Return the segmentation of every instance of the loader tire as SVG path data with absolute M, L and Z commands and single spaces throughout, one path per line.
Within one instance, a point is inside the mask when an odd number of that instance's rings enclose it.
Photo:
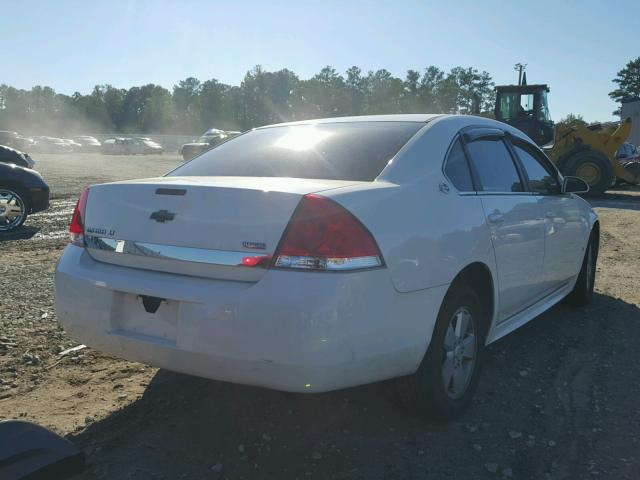
M 564 167 L 562 171 L 564 175 L 580 177 L 589 184 L 590 189 L 587 195 L 600 195 L 610 188 L 614 179 L 613 167 L 610 160 L 603 154 L 597 151 L 590 149 L 578 151 L 564 161 Z

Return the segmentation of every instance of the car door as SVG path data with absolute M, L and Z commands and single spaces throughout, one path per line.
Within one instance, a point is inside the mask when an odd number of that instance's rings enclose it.
M 544 258 L 544 221 L 539 212 L 536 198 L 526 190 L 525 180 L 506 143 L 503 130 L 483 128 L 469 131 L 463 135 L 466 150 L 469 157 L 476 189 L 481 199 L 495 254 L 498 279 L 499 300 L 498 321 L 503 321 L 534 303 L 540 297 L 544 287 L 542 283 L 542 266 Z
M 561 183 L 557 170 L 538 148 L 527 142 L 513 139 L 513 149 L 527 177 L 529 186 L 535 198 L 541 215 L 544 219 L 545 253 L 542 274 L 546 289 L 551 291 L 561 286 L 578 273 L 582 262 L 589 225 L 585 209 L 581 201 L 570 194 L 562 194 Z

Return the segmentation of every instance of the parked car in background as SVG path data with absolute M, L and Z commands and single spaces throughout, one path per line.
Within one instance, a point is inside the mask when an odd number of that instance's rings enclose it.
M 146 137 L 133 138 L 135 147 L 132 152 L 132 154 L 159 154 L 163 153 L 164 149 L 160 144 Z
M 640 151 L 637 146 L 629 142 L 625 142 L 618 150 L 616 153 L 616 158 L 621 161 L 640 161 Z
M 24 223 L 28 215 L 47 209 L 49 204 L 49 187 L 38 172 L 15 164 L 5 163 L 0 163 L 0 234 L 17 229 Z
M 34 144 L 33 140 L 31 138 L 25 137 L 21 135 L 14 131 L 0 131 L 0 145 L 11 147 L 20 150 L 26 150 Z
M 118 155 L 157 154 L 163 153 L 163 147 L 157 143 L 149 139 L 143 138 L 116 138 L 112 139 L 108 139 L 103 142 L 101 152 L 104 154 Z
M 210 129 L 203 134 L 203 135 L 193 142 L 184 144 L 180 149 L 179 152 L 185 161 L 190 160 L 196 156 L 216 146 L 239 132 L 227 132 L 216 129 Z
M 66 138 L 61 138 L 62 141 L 70 146 L 73 152 L 77 152 L 81 150 L 82 145 L 74 140 Z
M 100 151 L 103 155 L 114 154 L 115 144 L 116 146 L 116 141 L 120 139 L 117 138 L 110 138 L 103 141 L 102 140 Z
M 34 167 L 35 163 L 29 155 L 25 153 L 12 148 L 0 145 L 0 163 L 4 163 L 13 164 L 23 167 L 31 169 Z
M 45 136 L 41 136 L 39 137 L 34 137 L 35 144 L 30 148 L 33 152 L 49 154 L 73 153 L 73 145 L 60 138 L 49 137 Z
M 101 148 L 101 142 L 94 137 L 81 135 L 83 136 L 74 136 L 73 140 L 79 144 L 79 150 L 83 152 L 99 152 Z
M 58 262 L 55 280 L 57 317 L 72 339 L 124 358 L 203 377 L 296 392 L 323 392 L 392 378 L 398 400 L 411 411 L 447 420 L 460 416 L 471 400 L 478 382 L 485 346 L 509 334 L 568 296 L 576 304 L 585 305 L 592 299 L 599 242 L 599 218 L 587 202 L 573 194 L 588 191 L 588 184 L 576 177 L 564 177 L 526 134 L 502 122 L 467 115 L 383 115 L 326 119 L 260 127 L 219 145 L 162 177 L 90 186 L 81 194 L 70 227 L 71 242 Z

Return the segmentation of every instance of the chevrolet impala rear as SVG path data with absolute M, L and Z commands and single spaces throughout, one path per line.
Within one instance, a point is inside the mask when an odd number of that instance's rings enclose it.
M 297 392 L 317 392 L 361 384 L 409 373 L 424 355 L 425 338 L 416 338 L 411 323 L 398 328 L 398 318 L 418 300 L 401 304 L 372 226 L 358 217 L 358 211 L 376 212 L 398 185 L 376 179 L 395 155 L 427 123 L 411 116 L 407 121 L 347 122 L 284 125 L 258 129 L 229 141 L 162 177 L 95 185 L 83 190 L 70 225 L 71 240 L 56 270 L 56 303 L 59 320 L 72 337 L 93 347 L 124 358 L 203 377 Z
M 56 301 L 59 320 L 70 334 L 86 344 L 121 357 L 204 377 L 297 392 L 319 392 L 393 378 L 394 397 L 410 412 L 444 420 L 460 417 L 472 400 L 480 376 L 484 347 L 522 326 L 567 296 L 575 305 L 587 305 L 593 297 L 599 242 L 599 221 L 591 206 L 575 194 L 588 191 L 588 185 L 578 177 L 563 177 L 533 141 L 514 127 L 489 119 L 462 115 L 396 115 L 329 119 L 262 127 L 227 141 L 162 177 L 91 186 L 81 194 L 70 227 L 71 240 L 56 270 Z

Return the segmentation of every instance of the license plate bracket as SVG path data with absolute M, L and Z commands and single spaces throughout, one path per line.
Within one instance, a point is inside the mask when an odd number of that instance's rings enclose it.
M 155 337 L 165 342 L 169 341 L 175 343 L 177 336 L 178 310 L 180 305 L 179 301 L 144 295 L 140 295 L 123 292 L 114 292 L 111 317 L 113 333 L 124 335 L 129 333 L 135 336 Z

